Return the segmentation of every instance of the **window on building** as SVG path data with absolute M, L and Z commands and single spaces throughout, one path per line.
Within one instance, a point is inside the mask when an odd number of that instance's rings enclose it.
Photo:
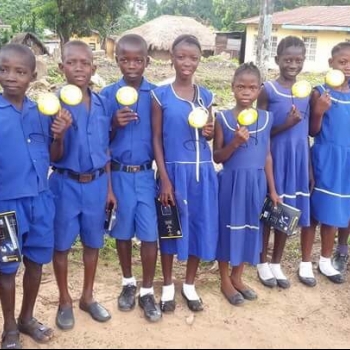
M 96 49 L 96 44 L 91 42 L 89 44 L 90 48 L 91 46 L 92 51 L 95 51 Z
M 306 50 L 306 60 L 311 61 L 315 61 L 316 59 L 316 53 L 317 41 L 317 37 L 302 37 L 303 40 L 305 44 Z
M 272 36 L 270 42 L 270 57 L 273 58 L 277 55 L 277 36 Z M 252 54 L 255 58 L 257 50 L 257 46 L 258 36 L 256 35 L 254 35 L 254 39 L 253 52 Z

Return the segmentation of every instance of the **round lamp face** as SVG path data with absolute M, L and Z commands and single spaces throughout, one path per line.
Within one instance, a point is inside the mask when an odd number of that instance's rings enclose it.
M 74 85 L 70 84 L 69 84 L 61 88 L 60 95 L 60 97 L 62 101 L 68 105 L 75 106 L 73 105 L 77 105 L 82 102 L 83 95 L 82 97 L 82 92 L 80 88 Z
M 201 128 L 205 126 L 208 120 L 208 111 L 205 109 L 201 107 L 197 107 L 191 111 L 188 117 L 188 121 L 189 125 L 195 128 Z
M 136 89 L 130 86 L 124 86 L 117 91 L 116 96 L 117 101 L 122 105 L 126 106 L 130 106 L 136 103 L 138 98 L 138 93 Z
M 294 97 L 301 98 L 305 98 L 309 96 L 312 90 L 312 86 L 311 85 L 308 81 L 304 80 L 302 80 L 293 84 L 292 89 L 292 94 Z
M 240 112 L 237 117 L 237 120 L 240 125 L 244 126 L 248 126 L 256 122 L 256 121 L 258 117 L 258 111 L 253 108 L 248 108 L 250 109 L 245 109 Z
M 331 87 L 335 88 L 340 86 L 344 83 L 345 79 L 345 76 L 343 72 L 339 70 L 335 69 L 331 69 L 326 75 L 325 79 L 325 83 Z
M 60 103 L 58 98 L 55 94 L 51 93 L 45 93 L 41 95 L 40 95 L 37 102 L 38 104 L 38 108 L 41 113 L 45 115 L 52 116 L 57 114 L 60 109 Z

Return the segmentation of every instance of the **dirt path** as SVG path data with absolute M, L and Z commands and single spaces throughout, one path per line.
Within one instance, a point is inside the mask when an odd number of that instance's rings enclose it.
M 120 289 L 120 273 L 114 261 L 100 263 L 95 290 L 96 298 L 108 308 L 112 314 L 112 319 L 106 324 L 98 324 L 78 308 L 78 300 L 82 282 L 82 268 L 79 258 L 75 256 L 72 262 L 70 285 L 72 292 L 76 322 L 75 329 L 64 333 L 55 327 L 55 337 L 48 347 L 60 349 L 69 348 L 75 349 L 114 348 L 350 348 L 350 285 L 348 281 L 342 285 L 334 285 L 316 272 L 319 284 L 314 288 L 306 288 L 298 282 L 295 273 L 295 263 L 288 260 L 287 270 L 292 282 L 291 290 L 269 289 L 264 287 L 258 282 L 254 268 L 247 268 L 247 281 L 258 292 L 259 298 L 254 302 L 247 301 L 244 306 L 238 307 L 231 306 L 219 292 L 218 270 L 207 265 L 202 266 L 197 286 L 205 305 L 204 312 L 194 315 L 187 308 L 180 294 L 181 283 L 177 283 L 177 307 L 174 315 L 164 315 L 161 322 L 154 324 L 147 323 L 138 307 L 130 313 L 123 313 L 117 310 L 116 299 Z M 36 314 L 39 320 L 53 327 L 57 306 L 57 291 L 51 266 L 46 266 Z M 21 335 L 24 348 L 47 348 L 35 343 L 27 337 Z M 158 276 L 155 288 L 158 301 L 161 290 L 160 279 Z M 183 274 L 183 266 L 178 264 L 176 270 L 179 281 Z M 288 253 L 292 252 L 298 239 L 294 238 L 294 242 L 290 243 Z M 20 289 L 17 294 L 20 298 Z

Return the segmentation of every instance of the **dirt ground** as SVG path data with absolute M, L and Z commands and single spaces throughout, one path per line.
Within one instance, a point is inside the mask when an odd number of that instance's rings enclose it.
M 295 236 L 289 239 L 284 262 L 285 270 L 292 283 L 290 290 L 269 289 L 261 285 L 257 278 L 255 269 L 251 267 L 246 268 L 246 282 L 258 292 L 258 300 L 252 302 L 246 301 L 244 305 L 239 307 L 231 306 L 222 295 L 219 288 L 219 275 L 215 264 L 201 264 L 197 284 L 198 291 L 204 302 L 205 310 L 197 315 L 189 311 L 180 293 L 184 272 L 184 264 L 177 263 L 175 267 L 177 306 L 174 315 L 164 315 L 160 322 L 153 324 L 147 322 L 138 306 L 129 313 L 120 312 L 117 308 L 117 297 L 121 289 L 120 285 L 121 277 L 119 268 L 112 247 L 100 261 L 95 288 L 95 298 L 108 308 L 112 315 L 112 319 L 104 325 L 93 321 L 89 315 L 79 309 L 78 302 L 82 285 L 82 266 L 79 252 L 71 256 L 70 287 L 74 302 L 75 326 L 73 330 L 64 332 L 55 327 L 55 318 L 58 294 L 51 265 L 46 266 L 35 315 L 41 321 L 55 329 L 55 337 L 49 345 L 39 345 L 26 336 L 21 335 L 23 348 L 85 349 L 102 348 L 108 349 L 123 348 L 266 348 L 350 348 L 350 304 L 349 281 L 342 285 L 334 285 L 314 270 L 319 284 L 314 288 L 307 288 L 297 281 L 296 271 L 299 257 L 298 246 L 299 237 Z M 156 297 L 159 301 L 161 290 L 161 277 L 158 265 L 155 286 Z M 141 275 L 137 247 L 134 257 L 135 274 L 139 282 Z M 21 275 L 18 279 L 17 309 L 19 309 L 21 293 Z M 319 250 L 318 245 L 315 250 L 314 262 L 318 259 Z

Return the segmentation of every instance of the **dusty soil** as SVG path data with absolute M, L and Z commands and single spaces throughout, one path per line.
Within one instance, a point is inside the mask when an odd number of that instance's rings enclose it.
M 258 292 L 258 300 L 253 302 L 248 301 L 241 307 L 230 306 L 219 290 L 219 275 L 215 264 L 202 264 L 198 275 L 197 288 L 205 304 L 205 309 L 202 313 L 194 314 L 188 309 L 180 293 L 184 272 L 184 264 L 177 263 L 175 267 L 177 306 L 174 315 L 164 315 L 160 323 L 152 324 L 147 322 L 138 306 L 133 311 L 126 313 L 118 312 L 116 300 L 121 289 L 120 284 L 121 277 L 119 268 L 112 248 L 106 248 L 100 261 L 95 288 L 95 298 L 108 308 L 113 318 L 105 324 L 99 324 L 78 308 L 78 302 L 82 285 L 82 267 L 79 250 L 71 256 L 70 286 L 74 304 L 76 323 L 73 330 L 65 332 L 59 330 L 55 325 L 55 316 L 57 308 L 57 290 L 51 266 L 46 267 L 36 309 L 36 318 L 55 329 L 55 336 L 48 347 L 60 349 L 129 348 L 289 348 L 350 348 L 350 304 L 349 281 L 342 285 L 334 285 L 314 270 L 319 284 L 314 288 L 308 288 L 299 283 L 296 276 L 299 256 L 298 245 L 299 237 L 295 236 L 289 240 L 284 262 L 285 270 L 292 283 L 290 290 L 269 289 L 261 285 L 256 276 L 256 270 L 248 266 L 245 274 L 247 283 Z M 21 337 L 24 348 L 48 348 L 46 346 L 37 344 L 23 334 Z M 135 275 L 140 282 L 141 272 L 137 246 L 134 255 Z M 159 301 L 161 290 L 161 280 L 160 269 L 158 265 L 155 286 L 156 297 Z M 18 282 L 18 305 L 21 296 L 19 275 Z M 314 259 L 318 259 L 319 249 L 317 244 Z

